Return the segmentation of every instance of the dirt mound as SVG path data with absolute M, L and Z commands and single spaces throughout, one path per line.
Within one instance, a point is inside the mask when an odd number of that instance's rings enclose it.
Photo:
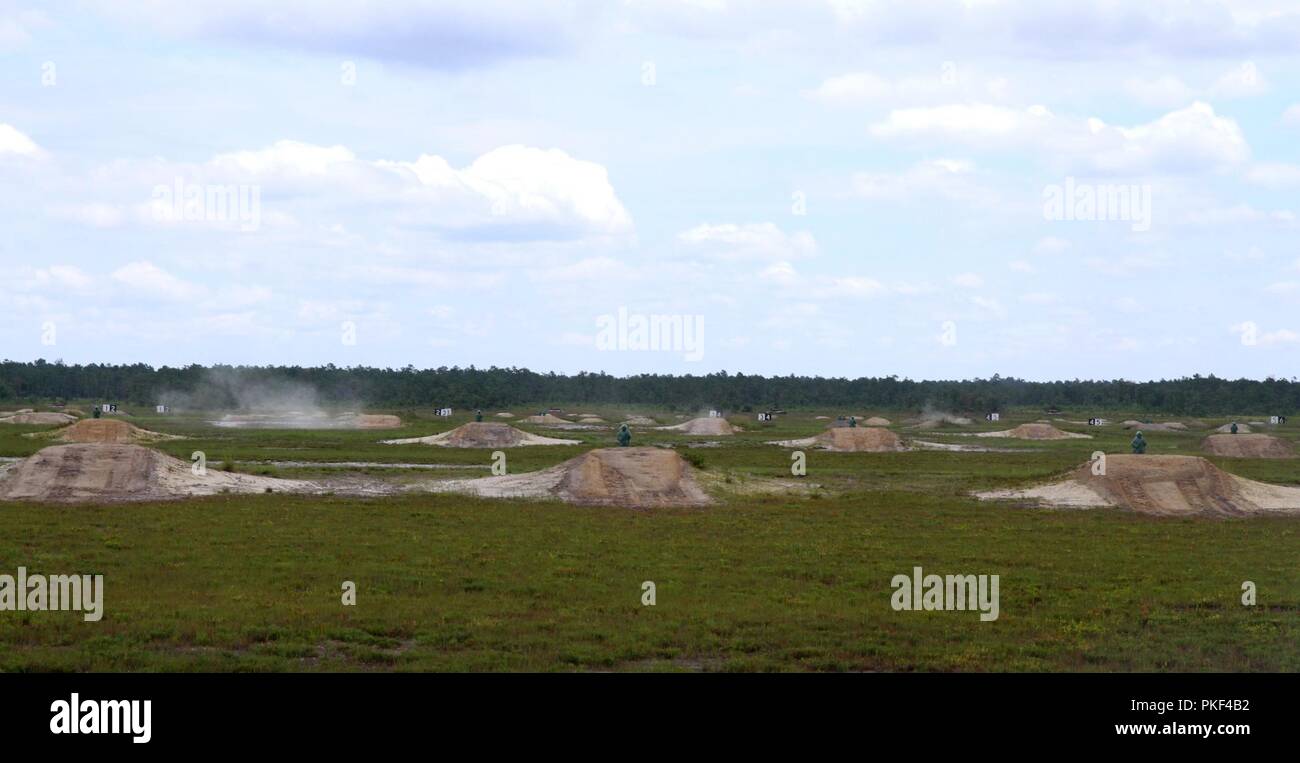
M 877 427 L 854 427 L 835 426 L 814 437 L 791 440 L 769 442 L 769 444 L 799 448 L 817 448 L 837 452 L 898 452 L 906 450 L 899 437 L 890 430 Z
M 872 417 L 860 422 L 863 425 L 873 427 L 887 427 L 891 425 L 890 420 L 882 417 Z
M 1034 423 L 1026 423 L 1009 430 L 978 433 L 977 437 L 999 437 L 1034 440 L 1091 439 L 1090 435 L 1067 432 L 1059 429 L 1050 424 Z
M 867 427 L 837 428 L 828 430 L 815 438 L 821 446 L 828 450 L 835 451 L 864 452 L 891 452 L 904 450 L 901 439 L 890 430 L 875 426 Z
M 643 416 L 632 416 L 623 422 L 630 427 L 637 426 L 657 426 L 658 422 L 651 418 Z
M 142 429 L 122 420 L 106 419 L 84 419 L 53 434 L 56 439 L 63 442 L 78 443 L 99 443 L 132 444 L 155 442 L 182 438 Z
M 603 424 L 608 422 L 604 419 L 597 416 L 584 416 L 579 419 L 579 423 L 586 424 Z
M 470 422 L 447 432 L 420 438 L 413 438 L 383 441 L 383 444 L 401 445 L 408 444 L 422 444 L 461 448 L 505 448 L 538 445 L 565 445 L 582 444 L 577 440 L 569 440 L 543 437 L 525 432 L 504 423 L 494 422 Z
M 545 414 L 533 415 L 521 419 L 522 423 L 559 425 L 575 423 L 548 413 Z
M 1207 437 L 1203 442 L 1203 450 L 1213 455 L 1241 458 L 1290 458 L 1295 456 L 1293 445 L 1289 441 L 1266 434 L 1215 434 Z
M 514 418 L 514 414 L 507 412 L 498 412 L 495 417 L 508 419 L 510 418 Z
M 555 498 L 579 505 L 601 505 L 642 508 L 708 505 L 713 502 L 696 481 L 692 467 L 674 450 L 650 447 L 595 449 L 548 469 L 524 474 L 445 482 L 431 486 L 432 490 L 462 492 L 491 497 Z
M 1223 433 L 1232 434 L 1232 424 L 1231 422 L 1218 427 L 1215 431 L 1219 433 Z M 1252 432 L 1251 427 L 1243 423 L 1238 423 L 1238 434 L 1248 434 Z
M 667 431 L 677 431 L 692 435 L 708 435 L 713 436 L 734 434 L 741 429 L 732 425 L 726 419 L 718 417 L 702 417 L 689 420 L 677 425 L 658 428 Z
M 0 423 L 32 425 L 55 425 L 66 424 L 77 420 L 75 416 L 57 412 L 26 412 L 17 412 L 0 418 Z
M 63 502 L 89 501 L 110 502 L 161 500 L 220 493 L 309 492 L 316 488 L 310 483 L 231 473 L 209 469 L 202 477 L 192 473 L 191 464 L 139 445 L 123 444 L 68 444 L 48 447 L 6 471 L 0 481 L 0 499 Z
M 1178 422 L 1152 423 L 1145 423 L 1134 420 L 1125 420 L 1122 424 L 1123 429 L 1147 431 L 1185 431 L 1189 428 L 1185 424 Z
M 1181 516 L 1200 515 L 1234 517 L 1273 513 L 1300 515 L 1300 488 L 1283 487 L 1244 479 L 1220 470 L 1204 458 L 1189 456 L 1163 456 L 1116 454 L 1106 456 L 1104 476 L 1092 474 L 1092 462 L 1080 466 L 1064 481 L 1025 490 L 1002 491 L 980 494 L 980 498 L 1010 498 L 1035 499 L 1051 505 L 1076 507 L 1116 506 L 1155 516 Z

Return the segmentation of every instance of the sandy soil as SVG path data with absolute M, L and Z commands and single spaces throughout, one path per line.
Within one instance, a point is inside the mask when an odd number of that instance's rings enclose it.
M 191 464 L 139 445 L 127 444 L 70 444 L 49 447 L 7 469 L 0 479 L 0 499 L 46 502 L 68 502 L 91 501 L 101 503 L 164 500 L 221 493 L 313 492 L 320 489 L 313 483 L 231 473 L 209 469 L 203 477 L 192 474 Z
M 1280 459 L 1295 457 L 1295 452 L 1292 443 L 1286 440 L 1266 434 L 1214 434 L 1205 438 L 1202 444 L 1206 453 L 1226 457 Z
M 702 417 L 689 420 L 677 425 L 660 427 L 658 429 L 666 431 L 678 431 L 686 434 L 714 436 L 733 434 L 741 430 L 723 418 L 711 417 Z
M 890 420 L 882 417 L 873 417 L 858 421 L 862 425 L 876 427 L 887 427 L 891 425 Z
M 1275 513 L 1300 516 L 1300 488 L 1281 486 L 1249 480 L 1224 472 L 1200 456 L 1107 455 L 1105 475 L 1093 475 L 1091 462 L 1080 466 L 1065 480 L 1021 490 L 1005 490 L 976 494 L 983 499 L 1034 500 L 1050 506 L 1073 507 L 1116 506 L 1149 515 L 1170 517 L 1200 515 L 1224 517 L 1241 517 Z
M 976 433 L 974 436 L 988 438 L 1009 438 L 1033 440 L 1092 439 L 1091 435 L 1067 432 L 1059 429 L 1049 424 L 1035 423 L 1027 423 L 1008 430 Z
M 629 417 L 626 421 L 622 422 L 626 424 L 630 427 L 651 427 L 659 425 L 657 421 L 649 417 L 633 415 Z
M 507 498 L 554 498 L 580 505 L 605 505 L 639 508 L 709 505 L 713 502 L 696 481 L 692 468 L 676 451 L 649 447 L 595 449 L 551 468 L 529 473 L 468 480 L 451 480 L 426 485 L 426 489 L 439 492 L 464 492 L 486 497 Z
M 579 445 L 582 441 L 544 437 L 528 433 L 504 423 L 492 422 L 471 422 L 449 431 L 424 437 L 389 440 L 382 441 L 383 444 L 396 445 L 420 444 L 459 448 L 501 448 L 552 445 Z
M 499 418 L 509 419 L 514 418 L 514 414 L 507 412 L 498 412 L 495 416 Z

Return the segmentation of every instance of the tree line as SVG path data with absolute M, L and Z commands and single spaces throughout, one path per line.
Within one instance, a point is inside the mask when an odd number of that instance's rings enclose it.
M 170 366 L 90 364 L 76 365 L 45 361 L 23 362 L 0 361 L 0 400 L 88 400 L 152 406 L 164 396 L 201 395 L 206 407 L 238 407 L 243 399 L 240 389 L 287 387 L 307 388 L 320 404 L 361 404 L 381 408 L 444 406 L 463 408 L 556 404 L 656 404 L 686 411 L 714 407 L 733 411 L 804 407 L 865 407 L 981 412 L 1017 407 L 1076 409 L 1119 409 L 1193 415 L 1249 413 L 1291 415 L 1300 405 L 1300 381 L 1293 379 L 1225 379 L 1203 375 L 1155 381 L 1099 380 L 1028 381 L 1011 377 L 959 380 L 914 380 L 896 377 L 830 378 L 815 376 L 761 376 L 721 371 L 703 375 L 644 374 L 620 377 L 602 373 L 555 374 L 519 368 L 390 368 L 319 366 Z

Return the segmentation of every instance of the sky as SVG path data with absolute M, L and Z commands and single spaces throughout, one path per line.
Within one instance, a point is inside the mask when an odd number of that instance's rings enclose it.
M 802 0 L 575 0 L 64 2 L 0 2 L 0 358 L 76 363 L 511 366 L 558 372 L 884 376 L 936 379 L 1013 376 L 1031 379 L 1297 376 L 1300 346 L 1300 1 Z

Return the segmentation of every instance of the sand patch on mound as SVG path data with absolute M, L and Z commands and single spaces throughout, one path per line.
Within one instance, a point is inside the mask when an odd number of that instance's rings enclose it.
M 1067 432 L 1056 428 L 1050 424 L 1034 423 L 1027 423 L 1008 430 L 977 433 L 976 437 L 1005 438 L 1010 438 L 1034 440 L 1092 439 L 1091 435 Z
M 65 413 L 57 412 L 37 412 L 23 411 L 0 417 L 0 423 L 31 425 L 57 425 L 66 424 L 77 421 L 76 417 Z
M 507 412 L 499 412 L 494 415 L 499 418 L 506 418 L 504 419 L 514 418 L 514 414 Z
M 836 452 L 899 452 L 905 449 L 899 437 L 890 430 L 876 427 L 835 427 L 814 437 L 795 440 L 777 441 L 770 443 L 790 447 L 811 447 Z
M 871 417 L 859 422 L 863 425 L 874 427 L 887 427 L 891 425 L 890 420 L 882 417 Z
M 446 432 L 424 437 L 389 440 L 382 441 L 382 444 L 396 445 L 421 444 L 460 448 L 501 448 L 548 445 L 570 445 L 581 444 L 580 441 L 545 437 L 528 433 L 504 423 L 492 422 L 471 422 Z
M 604 419 L 597 416 L 585 416 L 580 418 L 578 423 L 585 424 L 603 424 L 608 422 Z
M 630 427 L 637 426 L 641 427 L 650 426 L 658 426 L 658 422 L 651 418 L 643 416 L 631 416 L 626 421 L 622 422 Z
M 693 469 L 676 451 L 650 447 L 629 447 L 593 450 L 548 469 L 524 474 L 442 482 L 429 485 L 428 489 L 440 492 L 463 492 L 486 497 L 553 498 L 580 505 L 601 505 L 643 508 L 709 505 L 714 502 L 696 482 Z
M 1273 459 L 1292 458 L 1295 454 L 1293 445 L 1289 441 L 1266 434 L 1216 434 L 1206 437 L 1202 444 L 1205 452 L 1218 456 L 1242 458 L 1258 458 Z
M 48 437 L 62 442 L 77 443 L 125 444 L 144 444 L 172 440 L 185 439 L 179 436 L 165 434 L 142 429 L 124 421 L 111 419 L 83 419 L 72 425 L 51 433 L 41 433 L 35 437 Z
M 713 436 L 734 434 L 741 429 L 729 423 L 726 419 L 717 417 L 702 417 L 689 420 L 677 425 L 661 427 L 657 429 L 668 431 L 677 431 L 693 435 L 706 435 Z
M 1106 456 L 1106 475 L 1093 475 L 1091 462 L 1078 467 L 1065 480 L 1024 490 L 993 491 L 976 495 L 985 499 L 1030 499 L 1050 506 L 1075 507 L 1115 506 L 1154 516 L 1195 516 L 1241 517 L 1273 513 L 1300 515 L 1300 488 L 1280 486 L 1244 479 L 1220 470 L 1204 458 L 1191 456 L 1163 456 L 1116 454 Z
M 1219 433 L 1223 433 L 1232 434 L 1232 424 L 1231 422 L 1218 427 L 1215 431 Z M 1251 427 L 1243 423 L 1238 423 L 1238 434 L 1248 434 L 1252 432 Z
M 28 500 L 42 502 L 116 502 L 162 500 L 222 493 L 312 492 L 318 489 L 313 483 L 231 473 L 209 469 L 203 476 L 193 475 L 191 464 L 139 445 L 125 444 L 68 444 L 48 447 L 8 469 L 0 479 L 0 500 Z

